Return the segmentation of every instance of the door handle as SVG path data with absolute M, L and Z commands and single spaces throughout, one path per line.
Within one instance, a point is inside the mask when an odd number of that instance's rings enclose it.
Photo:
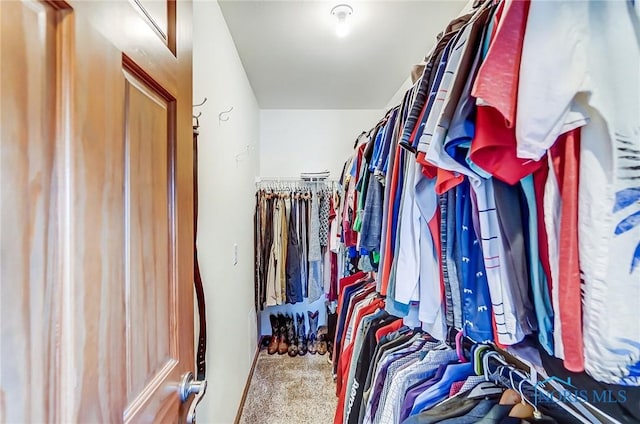
M 190 371 L 183 375 L 179 388 L 180 399 L 184 404 L 192 394 L 196 395 L 187 412 L 187 424 L 194 424 L 196 421 L 196 408 L 202 400 L 206 392 L 207 386 L 207 381 L 205 380 L 200 381 L 195 379 L 193 373 Z

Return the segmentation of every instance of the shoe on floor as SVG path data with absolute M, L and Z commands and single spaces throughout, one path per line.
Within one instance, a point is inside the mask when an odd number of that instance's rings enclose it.
M 287 335 L 286 328 L 286 316 L 282 315 L 283 314 L 278 314 L 279 327 L 278 344 L 278 354 L 280 355 L 287 354 L 289 346 L 287 340 L 286 333 Z
M 307 338 L 307 349 L 309 353 L 313 354 L 317 354 L 317 341 L 316 337 L 318 329 L 318 321 L 319 311 L 312 312 L 307 310 L 309 321 L 309 332 Z
M 295 329 L 295 325 L 293 315 L 287 315 L 287 324 L 286 322 L 287 330 L 287 336 L 289 345 L 288 348 L 288 354 L 290 357 L 294 357 L 298 355 L 298 344 L 297 335 Z
M 325 355 L 328 351 L 326 338 L 327 338 L 327 326 L 323 326 L 318 329 L 317 337 L 316 335 L 317 343 L 317 352 L 321 355 Z
M 298 340 L 298 355 L 305 356 L 307 352 L 307 344 L 305 322 L 305 318 L 304 313 L 300 314 L 296 313 L 297 330 Z
M 267 352 L 270 356 L 278 352 L 279 334 L 279 324 L 278 319 L 276 315 L 271 314 L 269 318 L 271 323 L 272 333 L 271 339 L 269 344 L 267 348 Z

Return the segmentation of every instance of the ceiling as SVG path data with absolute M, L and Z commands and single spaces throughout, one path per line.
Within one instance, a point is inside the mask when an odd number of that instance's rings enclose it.
M 337 0 L 333 2 L 304 0 L 288 1 L 273 1 L 219 0 L 220 6 L 261 109 L 383 109 L 409 75 L 412 66 L 420 61 L 432 46 L 436 36 L 463 8 L 466 2 L 455 0 L 426 1 L 376 0 L 348 2 L 355 10 L 349 20 L 350 34 L 343 38 L 337 37 L 335 31 L 336 20 L 330 13 L 332 7 L 343 1 Z

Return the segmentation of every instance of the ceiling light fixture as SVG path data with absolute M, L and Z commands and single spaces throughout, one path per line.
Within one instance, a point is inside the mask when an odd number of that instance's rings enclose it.
M 345 37 L 349 32 L 349 26 L 347 20 L 349 16 L 353 13 L 353 8 L 346 4 L 341 4 L 332 8 L 331 14 L 337 18 L 336 33 L 338 37 Z

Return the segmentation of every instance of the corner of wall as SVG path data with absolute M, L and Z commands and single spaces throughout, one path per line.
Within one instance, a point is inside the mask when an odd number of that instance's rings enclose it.
M 194 2 L 194 71 L 193 80 L 194 100 L 199 101 L 205 97 L 209 100 L 201 107 L 198 168 L 199 185 L 198 255 L 207 303 L 208 345 L 207 363 L 209 391 L 198 411 L 200 421 L 208 423 L 232 423 L 234 419 L 257 346 L 257 330 L 254 305 L 253 228 L 254 190 L 259 161 L 259 107 L 219 6 L 217 2 Z M 219 113 L 231 109 L 227 121 L 219 121 Z
M 411 77 L 407 77 L 407 78 L 402 84 L 386 105 L 385 109 L 388 110 L 396 106 L 401 103 L 404 96 L 406 92 L 412 85 Z

